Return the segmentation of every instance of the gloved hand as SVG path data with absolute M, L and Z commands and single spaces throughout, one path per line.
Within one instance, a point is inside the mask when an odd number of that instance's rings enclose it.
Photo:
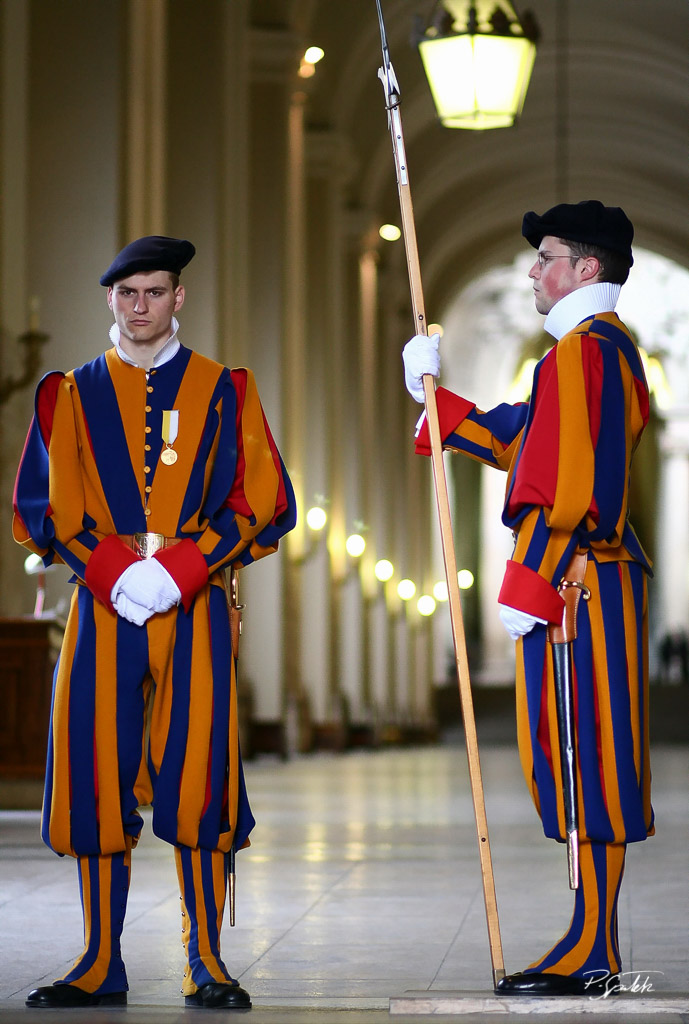
M 181 592 L 171 575 L 156 558 L 138 560 L 128 566 L 117 580 L 111 593 L 111 601 L 117 608 L 117 599 L 120 594 L 124 594 L 128 601 L 147 609 L 153 613 L 164 612 L 180 602 Z
M 142 626 L 154 613 L 153 611 L 129 600 L 121 590 L 113 603 L 117 614 L 138 626 Z
M 430 336 L 416 335 L 408 341 L 403 350 L 403 358 L 405 373 L 405 385 L 409 393 L 417 402 L 424 403 L 425 399 L 422 378 L 426 374 L 430 374 L 434 377 L 438 377 L 440 370 L 439 342 L 441 337 L 437 332 Z
M 547 625 L 547 620 L 532 615 L 506 605 L 499 604 L 499 614 L 503 624 L 511 638 L 516 641 L 520 637 L 530 632 L 536 624 L 540 624 Z

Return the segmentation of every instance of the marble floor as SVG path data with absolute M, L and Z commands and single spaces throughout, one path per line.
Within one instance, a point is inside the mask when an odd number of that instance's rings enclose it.
M 266 758 L 247 765 L 247 782 L 257 823 L 251 848 L 237 855 L 237 922 L 223 931 L 223 952 L 230 970 L 253 995 L 252 1024 L 341 1021 L 353 1024 L 426 1018 L 389 1014 L 390 999 L 409 991 L 491 994 L 492 977 L 464 749 L 459 742 L 427 747 L 300 757 L 286 762 Z M 689 746 L 656 746 L 653 763 L 657 836 L 630 848 L 620 907 L 620 928 L 625 967 L 650 979 L 658 997 L 689 993 Z M 53 856 L 39 841 L 37 811 L 0 811 L 0 1021 L 18 1020 L 31 1024 L 59 1011 L 26 1010 L 23 1000 L 30 987 L 49 983 L 68 967 L 81 945 L 81 922 L 74 862 Z M 521 777 L 516 748 L 502 742 L 482 747 L 482 763 L 505 962 L 508 972 L 521 969 L 556 939 L 568 924 L 571 908 L 563 848 L 544 839 Z M 144 836 L 134 854 L 130 898 L 122 945 L 130 983 L 128 1009 L 62 1011 L 60 1018 L 84 1022 L 173 1022 L 195 1013 L 182 1007 L 179 986 L 182 963 L 179 899 L 171 850 L 152 835 L 147 814 Z M 497 1006 L 461 1020 L 502 1021 L 512 1014 Z M 689 1000 L 686 1013 L 650 1014 L 637 1019 L 689 1023 Z M 539 1021 L 581 1019 L 581 1015 L 539 1014 Z M 621 1010 L 604 1014 L 606 1021 L 635 1019 Z M 433 1020 L 455 1020 L 459 1017 L 434 1014 Z

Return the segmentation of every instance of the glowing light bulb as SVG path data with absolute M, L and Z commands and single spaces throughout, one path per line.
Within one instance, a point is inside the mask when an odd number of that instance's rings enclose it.
M 381 559 L 375 564 L 374 571 L 376 577 L 380 582 L 385 582 L 392 578 L 394 571 L 394 566 L 388 559 Z
M 315 46 L 309 46 L 304 54 L 304 61 L 309 64 L 313 65 L 319 62 L 324 56 L 324 51 L 321 47 Z
M 432 615 L 436 608 L 436 602 L 432 596 L 428 595 L 422 595 L 417 602 L 417 608 L 420 614 L 426 617 Z
M 467 569 L 460 569 L 457 575 L 458 583 L 460 589 L 470 589 L 474 583 L 474 577 L 472 572 Z
M 366 545 L 364 538 L 358 534 L 352 534 L 347 538 L 345 546 L 349 555 L 353 557 L 360 557 L 364 552 Z
M 382 239 L 388 241 L 397 241 L 401 236 L 401 230 L 396 225 L 385 223 L 379 229 L 379 234 Z
M 314 506 L 307 511 L 306 518 L 306 522 L 309 528 L 315 531 L 320 531 L 325 526 L 327 519 L 326 513 L 320 506 Z
M 402 579 L 397 586 L 397 591 L 398 595 L 402 600 L 407 601 L 414 597 L 416 590 L 416 586 L 412 580 L 408 579 Z

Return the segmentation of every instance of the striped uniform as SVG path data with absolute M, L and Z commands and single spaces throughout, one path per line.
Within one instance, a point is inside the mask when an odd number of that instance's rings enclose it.
M 515 532 L 515 544 L 498 600 L 555 624 L 561 622 L 563 602 L 556 589 L 577 546 L 589 549 L 586 583 L 591 590 L 591 600 L 578 605 L 578 636 L 573 645 L 581 836 L 608 843 L 643 840 L 653 829 L 648 748 L 647 610 L 646 579 L 651 567 L 627 518 L 628 485 L 631 459 L 649 415 L 648 391 L 638 352 L 627 330 L 614 313 L 604 313 L 583 322 L 555 345 L 536 367 L 530 402 L 483 412 L 464 399 L 438 388 L 438 406 L 444 446 L 509 472 L 503 522 Z M 523 769 L 547 835 L 561 840 L 565 837 L 551 659 L 547 656 L 545 627 L 538 626 L 517 642 L 517 699 L 519 748 Z M 417 438 L 417 452 L 430 451 L 426 424 Z
M 296 514 L 292 487 L 269 430 L 250 371 L 229 369 L 182 346 L 172 359 L 149 372 L 124 362 L 114 349 L 68 374 L 49 373 L 38 386 L 34 416 L 16 479 L 14 537 L 49 563 L 62 560 L 73 571 L 76 584 L 54 682 L 43 819 L 43 838 L 54 851 L 79 857 L 80 875 L 95 877 L 98 858 L 125 853 L 138 838 L 142 823 L 136 806 L 152 802 L 154 833 L 177 846 L 225 853 L 246 843 L 253 821 L 244 786 L 238 739 L 235 672 L 223 568 L 244 565 L 277 549 L 279 538 L 294 526 Z M 139 627 L 116 615 L 109 598 L 115 581 L 138 557 L 119 536 L 152 531 L 179 541 L 155 554 L 181 590 L 181 603 Z M 164 411 L 180 414 L 173 466 L 160 462 Z
M 615 313 L 602 313 L 587 319 L 561 338 L 535 368 L 530 401 L 482 412 L 469 402 L 441 388 L 436 391 L 443 445 L 508 473 L 503 522 L 514 532 L 515 542 L 498 601 L 554 624 L 562 622 L 563 602 L 556 589 L 577 546 L 589 550 L 585 581 L 591 592 L 590 602 L 579 602 L 573 664 L 581 875 L 570 929 L 548 954 L 526 970 L 585 975 L 590 970 L 620 970 L 616 911 L 626 843 L 643 840 L 654 831 L 650 794 L 648 716 L 647 577 L 652 570 L 627 517 L 629 475 L 633 454 L 649 416 L 648 389 L 636 345 Z M 562 842 L 566 838 L 552 660 L 548 653 L 545 626 L 538 625 L 517 642 L 516 692 L 518 743 L 523 771 L 546 835 Z M 417 438 L 417 452 L 430 454 L 427 424 Z

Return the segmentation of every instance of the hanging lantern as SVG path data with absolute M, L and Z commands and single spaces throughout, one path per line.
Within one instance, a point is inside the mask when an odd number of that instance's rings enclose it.
M 469 0 L 438 0 L 428 25 L 418 27 L 417 42 L 439 118 L 445 127 L 478 130 L 511 126 L 521 113 L 534 61 L 539 32 L 534 18 L 528 11 L 520 18 L 509 0 L 480 0 L 476 3 Z

